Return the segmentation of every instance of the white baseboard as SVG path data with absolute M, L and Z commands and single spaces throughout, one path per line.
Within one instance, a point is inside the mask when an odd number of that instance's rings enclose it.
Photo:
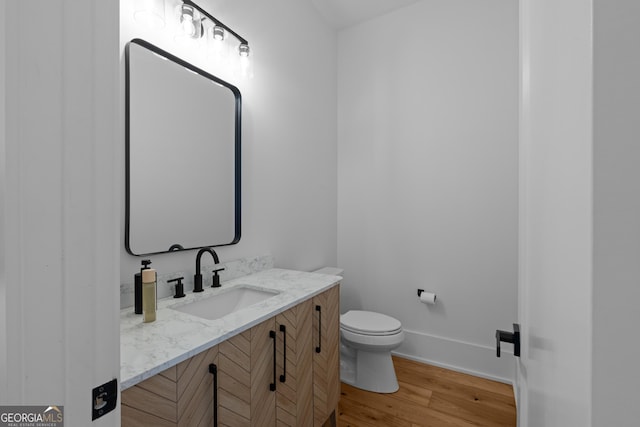
M 457 340 L 430 335 L 421 332 L 404 329 L 405 337 L 403 344 L 392 354 L 409 359 L 476 376 L 509 384 L 515 385 L 515 361 L 512 351 L 502 350 L 501 357 L 497 359 L 495 348 Z

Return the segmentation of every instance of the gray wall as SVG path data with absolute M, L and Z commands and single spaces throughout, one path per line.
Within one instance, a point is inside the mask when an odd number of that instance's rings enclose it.
M 517 2 L 509 0 L 426 0 L 340 32 L 338 58 L 338 264 L 346 270 L 342 291 L 342 309 L 368 309 L 388 314 L 400 319 L 407 333 L 405 343 L 398 351 L 411 357 L 510 381 L 514 374 L 512 358 L 495 359 L 495 329 L 509 329 L 516 320 L 517 276 L 518 13 Z M 417 301 L 416 288 L 438 293 L 438 304 L 431 308 Z
M 5 87 L 6 83 L 5 78 L 5 43 L 6 37 L 4 37 L 5 21 L 5 1 L 0 4 L 0 34 L 3 34 L 3 42 L 0 43 L 0 97 L 3 101 L 0 104 L 0 137 L 0 176 L 5 177 L 5 138 L 6 134 L 5 129 Z M 6 294 L 5 263 L 5 249 L 4 245 L 0 245 L 0 312 L 6 313 Z M 0 354 L 0 396 L 4 396 L 8 392 L 7 385 L 7 379 L 6 362 L 7 358 L 6 345 L 1 345 Z M 5 212 L 5 186 L 0 184 L 0 212 Z M 0 343 L 6 343 L 6 320 L 0 323 Z M 5 223 L 0 224 L 0 241 L 5 242 Z
M 617 425 L 622 426 L 635 425 L 640 417 L 640 407 L 637 403 L 637 385 L 640 380 L 640 369 L 636 363 L 640 358 L 640 345 L 637 340 L 640 317 L 637 302 L 640 298 L 640 262 L 640 120 L 640 51 L 637 44 L 640 39 L 640 3 L 634 0 L 595 0 L 594 4 L 594 45 L 593 50 L 594 66 L 594 258 L 593 311 L 593 347 L 592 414 L 593 426 Z

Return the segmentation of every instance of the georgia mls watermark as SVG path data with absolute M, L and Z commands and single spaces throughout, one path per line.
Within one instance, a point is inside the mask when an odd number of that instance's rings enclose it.
M 64 427 L 64 421 L 63 406 L 0 406 L 0 427 Z

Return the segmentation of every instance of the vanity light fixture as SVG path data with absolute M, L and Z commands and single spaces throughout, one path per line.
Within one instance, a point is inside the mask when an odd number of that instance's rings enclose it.
M 225 32 L 224 28 L 218 25 L 214 25 L 213 30 L 212 28 L 213 38 L 216 41 L 223 41 L 225 38 Z
M 248 41 L 239 35 L 230 28 L 214 17 L 191 0 L 183 0 L 181 7 L 180 21 L 186 34 L 187 30 L 191 31 L 191 23 L 193 23 L 193 31 L 188 34 L 194 38 L 200 38 L 205 33 L 204 28 L 204 22 L 208 19 L 213 24 L 213 39 L 216 41 L 223 41 L 229 33 L 239 42 L 238 51 L 239 56 L 244 57 L 248 57 L 250 51 Z
M 202 21 L 198 15 L 197 11 L 191 6 L 184 4 L 182 4 L 179 9 L 180 20 L 180 24 L 183 35 L 192 38 L 196 39 L 201 37 L 203 32 L 203 26 Z
M 242 43 L 239 46 L 238 51 L 239 49 L 239 55 L 242 57 L 248 57 L 250 52 L 250 48 L 249 48 L 248 44 Z

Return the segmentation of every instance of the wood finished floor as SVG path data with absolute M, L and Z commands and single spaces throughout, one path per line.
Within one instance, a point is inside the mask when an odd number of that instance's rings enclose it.
M 393 357 L 400 388 L 398 392 L 391 394 L 380 394 L 367 392 L 342 383 L 337 422 L 338 427 L 401 426 L 406 427 L 427 426 L 431 427 L 450 426 L 507 426 L 512 427 L 516 426 L 516 410 L 512 386 L 397 357 Z

